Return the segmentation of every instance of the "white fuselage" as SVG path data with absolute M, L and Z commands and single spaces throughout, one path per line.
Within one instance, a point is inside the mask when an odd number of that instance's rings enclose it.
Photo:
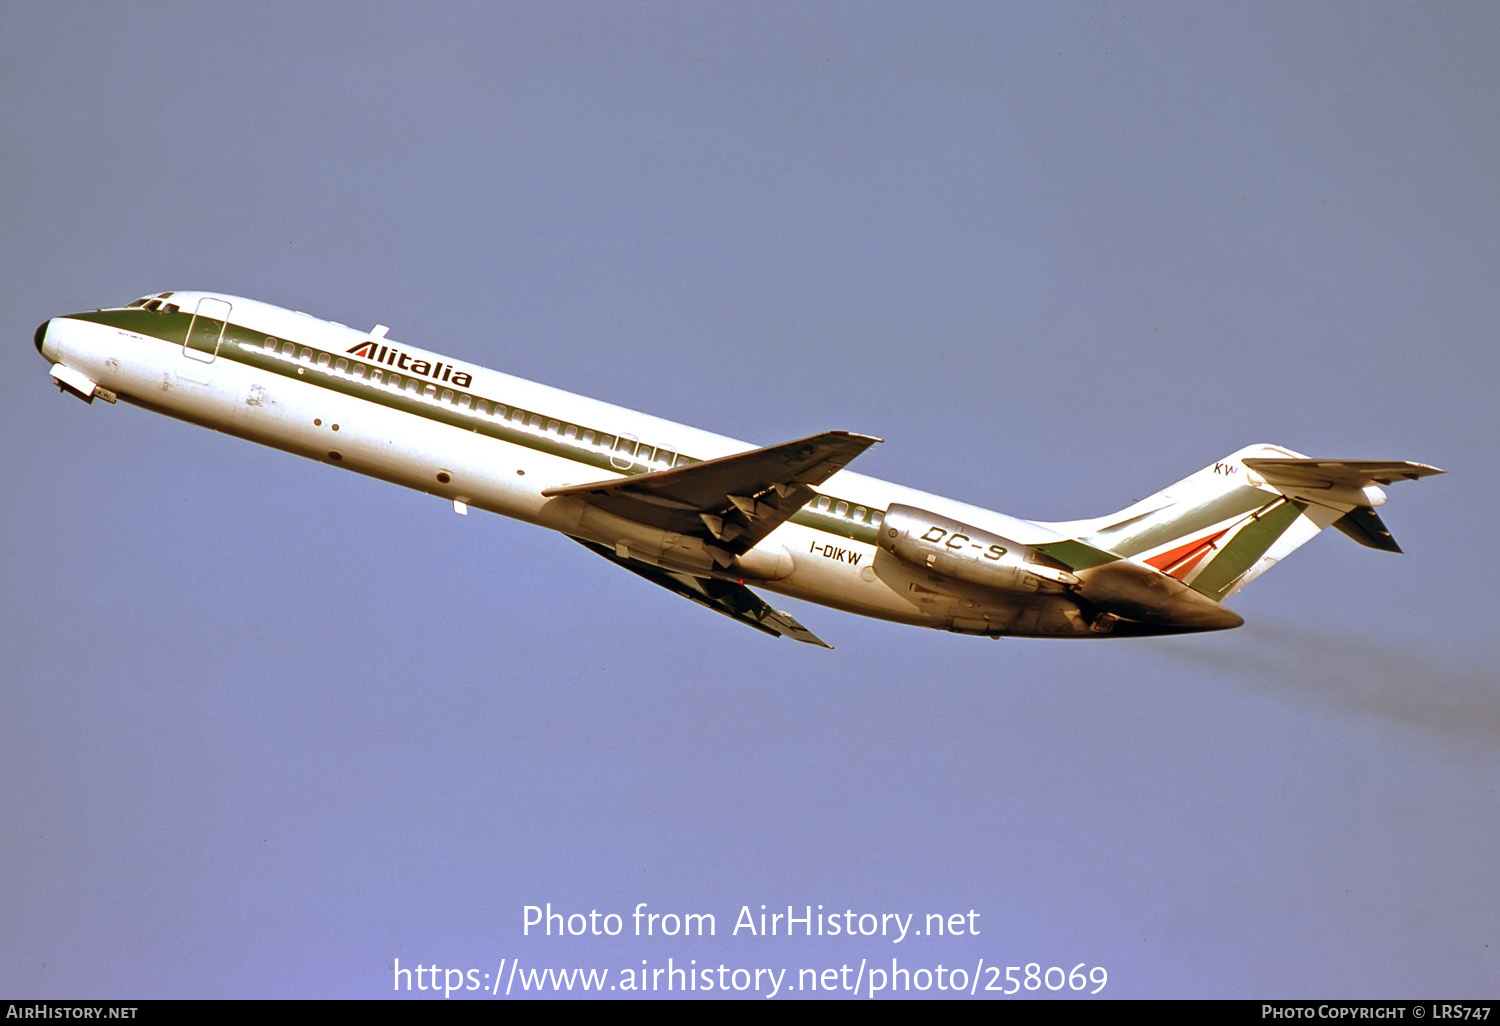
M 170 311 L 142 309 L 107 310 L 52 319 L 38 333 L 38 347 L 46 358 L 136 405 L 494 513 L 531 522 L 650 561 L 661 533 L 602 514 L 573 497 L 545 498 L 547 488 L 588 483 L 751 450 L 750 444 L 493 371 L 388 339 L 380 327 L 367 333 L 251 300 L 203 293 L 173 293 Z M 1067 597 L 1040 585 L 1035 594 L 1000 595 L 965 587 L 894 559 L 873 544 L 879 514 L 893 503 L 919 507 L 1029 546 L 1064 538 L 1046 527 L 844 470 L 819 485 L 817 498 L 748 553 L 725 575 L 781 593 L 869 616 L 975 633 L 1081 635 L 1088 629 Z M 228 323 L 221 335 L 181 327 L 197 309 Z M 179 326 L 155 335 L 154 324 Z

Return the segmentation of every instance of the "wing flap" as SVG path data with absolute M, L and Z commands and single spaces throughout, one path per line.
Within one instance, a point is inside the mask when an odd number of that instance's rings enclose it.
M 620 556 L 606 546 L 574 538 L 588 549 L 631 572 L 690 600 L 772 636 L 781 636 L 831 649 L 829 645 L 802 625 L 788 613 L 773 608 L 747 587 L 733 582 L 668 570 L 639 561 Z

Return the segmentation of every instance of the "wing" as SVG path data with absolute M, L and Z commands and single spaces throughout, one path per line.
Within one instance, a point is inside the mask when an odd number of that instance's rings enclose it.
M 784 611 L 775 610 L 744 585 L 716 579 L 667 570 L 636 560 L 621 557 L 606 546 L 575 538 L 585 547 L 616 564 L 648 580 L 691 600 L 773 636 L 784 636 L 826 648 L 832 648 Z
M 879 439 L 869 436 L 837 431 L 667 470 L 585 484 L 551 488 L 542 492 L 543 497 L 576 496 L 606 512 L 657 528 L 703 539 L 720 566 L 728 566 L 734 556 L 747 552 L 789 518 L 816 494 L 814 489 Z

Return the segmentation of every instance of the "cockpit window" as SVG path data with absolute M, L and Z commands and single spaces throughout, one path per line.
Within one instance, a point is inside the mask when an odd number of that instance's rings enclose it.
M 179 309 L 176 304 L 164 304 L 160 302 L 170 298 L 175 294 L 171 292 L 164 292 L 153 296 L 148 296 L 137 299 L 126 305 L 123 309 L 142 308 L 170 313 L 175 313 Z

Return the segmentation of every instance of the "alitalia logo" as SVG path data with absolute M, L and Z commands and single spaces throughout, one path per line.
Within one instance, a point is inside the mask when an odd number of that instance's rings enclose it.
M 449 364 L 439 361 L 433 363 L 413 358 L 407 353 L 372 340 L 367 340 L 345 351 L 347 353 L 417 375 L 452 384 L 457 387 L 465 388 L 470 386 L 472 379 L 469 373 L 456 370 Z

